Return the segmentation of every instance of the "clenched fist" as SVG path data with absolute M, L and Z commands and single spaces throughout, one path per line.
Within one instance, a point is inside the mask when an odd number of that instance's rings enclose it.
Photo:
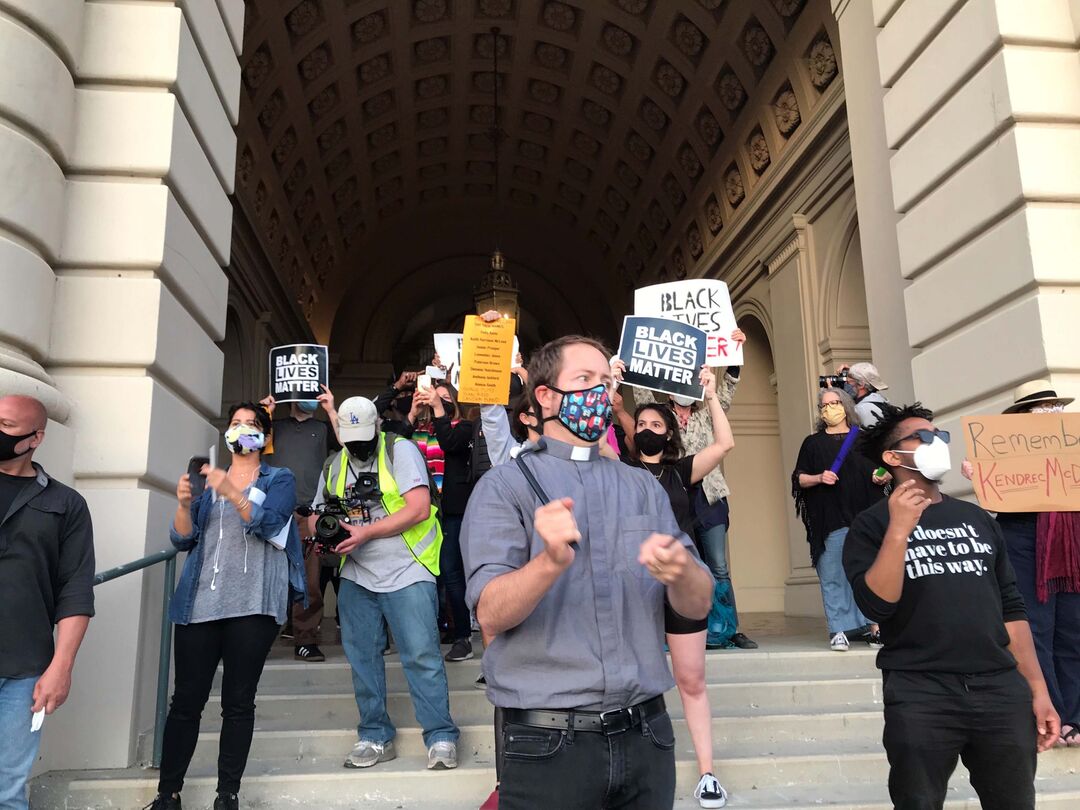
M 545 552 L 556 566 L 565 570 L 574 560 L 575 552 L 571 544 L 580 541 L 581 536 L 572 512 L 574 503 L 572 498 L 561 498 L 537 508 L 534 518 L 534 528 L 545 544 Z
M 682 578 L 693 563 L 687 550 L 680 542 L 670 535 L 654 533 L 642 544 L 638 559 L 639 563 L 645 567 L 653 577 L 666 586 L 674 584 Z

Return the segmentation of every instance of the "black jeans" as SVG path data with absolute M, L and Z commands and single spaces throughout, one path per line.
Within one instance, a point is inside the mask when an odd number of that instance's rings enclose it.
M 266 660 L 280 627 L 272 616 L 254 615 L 175 627 L 175 669 L 174 692 L 165 728 L 158 791 L 163 794 L 179 793 L 197 743 L 202 712 L 208 700 L 217 666 L 223 662 L 222 697 L 222 723 L 219 745 L 217 789 L 219 793 L 238 793 L 251 743 L 254 724 L 256 690 Z
M 889 789 L 896 810 L 940 810 L 945 799 L 948 781 L 961 758 L 984 810 L 1032 810 L 1035 806 L 1034 778 L 1036 769 L 1037 739 L 1030 688 L 1016 669 L 981 675 L 893 671 L 884 672 L 885 727 L 883 740 L 890 764 Z
M 442 519 L 443 541 L 440 551 L 440 576 L 445 592 L 446 605 L 453 624 L 454 639 L 469 639 L 472 634 L 470 614 L 465 600 L 466 588 L 466 581 L 460 545 L 460 537 L 463 515 L 444 515 Z
M 609 736 L 599 733 L 539 728 L 507 722 L 503 727 L 502 773 L 499 794 L 499 810 L 615 810 L 669 810 L 673 805 L 675 788 L 674 731 L 669 715 L 664 711 L 621 733 Z

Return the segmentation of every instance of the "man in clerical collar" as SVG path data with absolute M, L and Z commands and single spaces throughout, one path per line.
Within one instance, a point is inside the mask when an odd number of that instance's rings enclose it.
M 664 603 L 686 618 L 701 619 L 709 612 L 714 581 L 687 536 L 679 530 L 666 493 L 649 472 L 599 457 L 599 446 L 610 424 L 612 377 L 605 348 L 595 340 L 571 335 L 551 342 L 535 353 L 529 368 L 529 394 L 544 436 L 515 461 L 492 469 L 479 482 L 467 507 L 461 539 L 468 582 L 467 600 L 483 629 L 496 637 L 482 658 L 488 698 L 505 712 L 500 810 L 541 807 L 670 809 L 675 798 L 674 731 L 662 695 L 674 685 L 664 653 Z

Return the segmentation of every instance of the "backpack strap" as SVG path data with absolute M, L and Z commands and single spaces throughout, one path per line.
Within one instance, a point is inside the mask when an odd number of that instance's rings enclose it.
M 517 464 L 530 486 L 542 505 L 548 504 L 550 499 L 526 463 L 523 457 L 520 454 L 516 459 Z

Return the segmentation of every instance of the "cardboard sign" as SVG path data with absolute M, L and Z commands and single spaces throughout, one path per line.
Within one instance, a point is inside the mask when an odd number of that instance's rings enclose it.
M 460 381 L 462 362 L 463 333 L 437 333 L 433 335 L 435 351 L 443 365 L 450 369 L 450 382 L 456 388 L 460 388 Z M 513 341 L 513 353 L 512 357 L 516 357 L 520 350 L 518 338 L 515 334 Z
M 323 393 L 322 386 L 329 384 L 328 373 L 328 347 L 323 345 L 296 344 L 274 347 L 269 351 L 269 365 L 270 393 L 278 403 L 308 400 L 313 400 Z
M 509 388 L 515 338 L 516 322 L 512 319 L 502 319 L 487 323 L 478 316 L 467 316 L 463 334 L 459 400 L 469 403 L 507 405 L 509 401 Z
M 711 366 L 743 365 L 743 350 L 730 339 L 737 326 L 727 286 L 723 281 L 695 279 L 654 285 L 635 290 L 635 316 L 653 316 L 681 321 L 704 331 L 707 335 L 706 352 L 706 362 Z
M 626 365 L 623 382 L 633 386 L 703 400 L 704 392 L 699 380 L 700 369 L 706 363 L 706 335 L 703 330 L 680 321 L 660 318 L 628 316 L 624 319 L 619 356 Z
M 975 466 L 972 482 L 980 504 L 987 510 L 998 512 L 1077 511 L 1080 507 L 1080 413 L 1057 413 L 1053 414 L 1009 414 L 962 418 L 962 422 L 968 460 Z

